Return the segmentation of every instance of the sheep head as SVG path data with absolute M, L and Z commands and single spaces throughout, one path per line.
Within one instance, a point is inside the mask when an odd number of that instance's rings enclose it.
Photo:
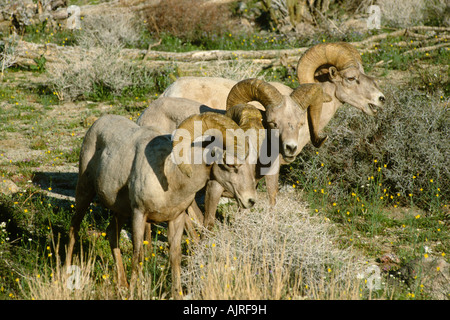
M 246 136 L 249 136 L 251 144 L 255 148 L 258 155 L 265 137 L 265 132 L 264 127 L 262 122 L 263 115 L 259 109 L 249 104 L 240 104 L 232 107 L 227 110 L 225 115 L 235 121 L 244 132 Z
M 331 82 L 335 87 L 335 97 L 342 103 L 347 103 L 361 110 L 369 115 L 375 115 L 380 107 L 384 104 L 385 98 L 373 78 L 365 74 L 364 71 L 360 54 L 352 45 L 342 42 L 337 43 L 319 44 L 307 50 L 298 62 L 297 71 L 298 77 L 300 84 L 319 82 Z
M 265 110 L 263 114 L 264 126 L 269 129 L 278 129 L 280 152 L 284 160 L 288 163 L 292 162 L 295 158 L 298 145 L 298 136 L 300 127 L 305 124 L 304 110 L 296 103 L 294 91 L 290 96 L 282 95 L 273 85 L 258 79 L 247 79 L 237 83 L 231 90 L 227 99 L 227 110 L 235 105 L 246 103 L 253 101 L 258 101 L 264 106 Z M 310 129 L 314 132 L 314 128 L 319 125 L 315 116 L 312 120 Z M 314 104 L 313 108 L 317 107 Z
M 233 194 L 240 206 L 247 208 L 254 206 L 256 195 L 256 185 L 254 168 L 247 163 L 247 159 L 249 154 L 249 141 L 244 132 L 233 119 L 221 114 L 209 112 L 191 116 L 182 122 L 175 131 L 173 135 L 173 149 L 172 153 L 173 159 L 182 173 L 191 178 L 194 174 L 194 169 L 193 164 L 200 164 L 212 165 L 211 172 L 211 178 L 217 181 L 227 190 Z M 188 152 L 196 146 L 201 146 L 202 153 L 200 157 L 196 157 L 194 150 L 194 156 Z

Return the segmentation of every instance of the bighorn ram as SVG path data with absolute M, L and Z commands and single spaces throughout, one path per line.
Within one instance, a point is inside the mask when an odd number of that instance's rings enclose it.
M 304 89 L 294 90 L 288 87 L 274 83 L 268 83 L 264 81 L 256 79 L 249 79 L 241 81 L 237 83 L 231 80 L 219 78 L 203 78 L 187 77 L 179 79 L 168 88 L 162 95 L 164 97 L 177 97 L 190 99 L 204 104 L 209 107 L 223 110 L 236 104 L 254 101 L 258 102 L 262 105 L 264 118 L 265 127 L 271 129 L 277 129 L 279 136 L 279 145 L 280 153 L 286 162 L 292 162 L 295 158 L 298 147 L 297 142 L 299 138 L 298 133 L 300 128 L 305 122 L 305 109 L 299 107 L 302 102 Z M 318 137 L 316 125 L 320 118 L 321 112 L 321 108 L 314 105 L 307 110 L 312 122 L 312 128 L 314 136 L 312 142 L 319 145 L 324 141 Z M 232 100 L 227 104 L 228 97 Z
M 323 90 L 324 98 L 319 128 L 314 128 L 319 132 L 325 127 L 335 114 L 338 108 L 345 103 L 349 104 L 372 116 L 377 114 L 377 109 L 384 104 L 385 97 L 378 87 L 374 79 L 364 73 L 360 55 L 354 47 L 347 43 L 341 43 L 320 44 L 308 49 L 300 59 L 297 68 L 297 72 L 300 84 L 318 83 Z M 217 109 L 224 109 L 230 90 L 236 82 L 232 80 L 220 78 L 194 77 L 178 78 L 162 95 L 168 97 L 182 97 L 195 100 Z M 310 140 L 308 124 L 300 127 L 296 149 L 294 153 L 295 157 Z M 278 173 L 271 176 L 266 176 L 266 184 L 268 179 L 274 181 L 267 184 L 270 203 L 275 204 L 278 187 Z M 280 83 L 270 83 L 285 95 L 291 94 L 292 89 Z M 287 158 L 281 159 L 282 165 Z M 290 162 L 295 158 L 289 157 Z
M 139 261 L 142 257 L 144 228 L 145 222 L 168 222 L 169 259 L 172 267 L 173 293 L 177 296 L 181 289 L 180 276 L 181 242 L 185 221 L 185 211 L 193 201 L 196 193 L 212 178 L 224 185 L 230 190 L 241 206 L 248 208 L 254 205 L 256 196 L 254 173 L 249 166 L 240 163 L 244 161 L 248 155 L 247 141 L 236 123 L 226 116 L 215 113 L 206 113 L 189 117 L 179 125 L 173 136 L 173 143 L 169 136 L 152 127 L 141 127 L 124 117 L 112 115 L 103 116 L 93 124 L 86 134 L 80 154 L 79 175 L 76 191 L 76 212 L 72 219 L 70 229 L 66 265 L 70 265 L 72 258 L 75 241 L 83 218 L 90 203 L 97 194 L 103 205 L 115 213 L 107 231 L 111 248 L 116 264 L 119 286 L 128 286 L 119 247 L 119 233 L 126 219 L 131 218 L 133 252 L 131 285 L 135 283 Z M 198 154 L 203 155 L 207 152 L 212 163 L 206 163 L 203 156 L 198 162 Z M 214 137 L 214 141 L 205 146 L 205 136 Z
M 137 125 L 156 127 L 162 132 L 171 133 L 177 128 L 182 121 L 192 115 L 208 112 L 224 113 L 224 111 L 210 108 L 195 101 L 182 98 L 169 98 L 161 97 L 152 103 L 137 120 Z M 246 104 L 239 104 L 228 109 L 224 115 L 235 122 L 243 130 L 245 135 L 249 137 L 249 147 L 252 152 L 246 160 L 246 166 L 250 167 L 254 177 L 256 176 L 256 166 L 258 153 L 265 138 L 265 133 L 262 121 L 262 115 L 260 110 L 253 106 Z M 196 218 L 206 226 L 211 227 L 214 222 L 217 205 L 216 200 L 218 201 L 223 192 L 228 196 L 232 197 L 233 191 L 224 184 L 212 178 L 207 183 L 205 197 L 205 216 L 201 215 L 195 201 L 191 205 Z M 179 110 L 175 114 L 173 110 Z M 188 224 L 186 227 L 191 228 Z
M 228 95 L 226 115 L 233 119 L 243 130 L 254 129 L 259 141 L 252 144 L 258 146 L 258 156 L 264 136 L 259 135 L 260 130 L 264 132 L 263 121 L 264 115 L 256 108 L 246 104 L 246 102 L 254 100 L 261 102 L 265 106 L 270 106 L 268 94 L 279 96 L 275 88 L 260 80 L 254 79 L 248 79 L 235 84 Z M 139 118 L 137 124 L 144 126 L 149 125 L 157 127 L 165 132 L 171 132 L 182 120 L 190 115 L 210 111 L 221 113 L 223 110 L 214 109 L 195 101 L 182 98 L 161 97 L 150 105 Z M 298 115 L 302 120 L 296 129 L 297 133 L 305 123 L 305 117 L 303 113 L 308 114 L 308 119 L 311 123 L 310 128 L 311 139 L 316 146 L 320 146 L 326 138 L 320 138 L 316 129 L 320 116 L 323 95 L 321 87 L 315 83 L 302 86 L 291 92 L 290 97 L 297 103 Z M 204 224 L 208 227 L 212 225 L 218 203 L 222 194 L 230 195 L 218 181 L 210 180 L 206 188 L 205 205 L 205 215 Z M 253 162 L 257 179 L 262 177 L 262 166 L 271 166 L 273 161 L 276 166 L 277 151 L 276 155 L 266 155 L 267 162 Z M 266 183 L 274 185 L 275 189 L 278 185 L 278 175 L 274 179 L 266 175 Z M 264 135 L 267 137 L 265 151 L 272 150 L 270 144 L 274 143 L 271 139 L 272 135 Z M 276 126 L 273 124 L 268 127 Z

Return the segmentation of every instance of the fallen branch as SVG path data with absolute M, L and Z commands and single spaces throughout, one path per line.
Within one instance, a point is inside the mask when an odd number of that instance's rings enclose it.
M 286 67 L 295 66 L 299 58 L 308 48 L 306 47 L 290 49 L 270 50 L 253 50 L 249 51 L 239 50 L 213 50 L 182 52 L 167 52 L 150 50 L 159 43 L 150 44 L 147 50 L 133 49 L 121 49 L 120 58 L 135 61 L 150 67 L 159 67 L 166 64 L 175 63 L 188 69 L 192 69 L 189 65 L 216 61 L 220 62 L 247 61 L 261 65 L 265 68 L 282 65 Z M 98 54 L 97 48 L 87 50 L 79 47 L 65 46 L 59 46 L 55 44 L 38 44 L 19 40 L 15 49 L 15 64 L 24 67 L 36 65 L 35 59 L 45 58 L 47 68 L 60 64 L 65 64 L 82 59 L 87 62 Z M 429 30 L 450 31 L 450 28 L 430 27 L 415 27 L 408 29 L 404 29 L 374 36 L 360 42 L 351 42 L 362 53 L 369 53 L 375 51 L 374 47 L 379 45 L 378 41 L 390 36 L 398 36 L 407 35 L 410 30 Z M 392 46 L 403 47 L 414 46 L 418 49 L 408 50 L 402 54 L 409 54 L 416 52 L 426 52 L 449 46 L 449 42 L 434 44 L 447 39 L 449 35 L 434 35 L 411 42 L 401 41 Z M 414 38 L 422 38 L 413 33 Z
M 175 61 L 182 61 L 189 62 L 200 61 L 223 60 L 250 59 L 277 59 L 283 55 L 294 56 L 298 57 L 304 53 L 308 48 L 304 47 L 303 48 L 272 50 L 256 50 L 252 51 L 236 50 L 209 50 L 203 51 L 175 52 L 149 51 L 145 56 L 147 60 L 158 60 L 163 59 Z
M 364 40 L 359 42 L 351 43 L 357 47 L 363 47 L 374 42 L 385 39 L 389 37 L 408 36 L 419 38 L 428 38 L 431 36 L 422 35 L 411 31 L 431 31 L 446 32 L 450 32 L 450 28 L 442 27 L 417 26 L 416 26 L 412 27 L 403 29 L 392 32 L 382 33 L 384 34 L 375 35 Z
M 439 49 L 445 47 L 449 47 L 450 45 L 450 43 L 443 43 L 432 46 L 424 47 L 411 50 L 409 50 L 403 53 L 404 54 L 411 54 L 417 52 L 427 52 Z

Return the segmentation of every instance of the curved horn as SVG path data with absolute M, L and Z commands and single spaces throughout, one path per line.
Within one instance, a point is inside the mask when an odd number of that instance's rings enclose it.
M 350 67 L 362 68 L 362 61 L 359 53 L 356 48 L 349 44 L 344 42 L 319 44 L 308 49 L 299 60 L 297 67 L 297 74 L 300 84 L 309 83 L 314 83 L 315 81 L 314 76 L 316 71 L 320 66 L 327 65 L 333 65 L 339 70 L 340 70 Z
M 257 79 L 249 79 L 243 80 L 234 85 L 231 90 L 227 98 L 227 103 L 226 108 L 227 110 L 235 105 L 240 104 L 247 103 L 253 101 L 257 101 L 261 103 L 266 109 L 270 108 L 275 107 L 281 104 L 283 100 L 283 96 L 275 87 L 268 83 L 264 81 Z
M 318 148 L 327 140 L 327 136 L 323 137 L 319 137 L 320 122 L 324 97 L 323 90 L 321 85 L 312 83 L 302 84 L 291 93 L 291 97 L 303 110 L 307 110 L 308 117 L 308 121 L 310 136 L 311 141 L 314 146 Z
M 215 135 L 215 139 L 220 139 L 224 149 L 233 146 L 233 153 L 239 158 L 246 158 L 245 145 L 239 144 L 240 139 L 236 130 L 240 128 L 233 120 L 226 116 L 221 114 L 210 112 L 201 114 L 198 114 L 191 116 L 182 122 L 174 133 L 172 138 L 173 142 L 173 149 L 177 150 L 176 148 L 180 143 L 187 144 L 191 147 L 193 142 L 204 134 L 207 130 L 212 129 L 219 130 L 220 136 Z M 183 160 L 181 163 L 177 163 L 178 167 L 183 173 L 189 177 L 191 177 L 193 173 L 193 169 L 191 163 L 191 159 L 187 159 L 185 155 L 181 155 Z M 227 141 L 227 138 L 230 138 L 234 141 Z
M 264 127 L 262 121 L 263 117 L 261 111 L 257 108 L 249 104 L 239 104 L 233 106 L 227 110 L 225 115 L 229 117 L 238 124 L 240 128 L 247 132 L 250 128 L 255 130 L 249 133 L 251 134 L 255 133 L 256 137 L 251 137 L 254 144 L 260 149 L 263 142 L 265 138 L 265 134 Z
M 262 116 L 261 111 L 257 108 L 249 104 L 239 104 L 229 108 L 228 108 L 225 115 L 227 116 L 237 123 L 241 129 L 245 130 L 253 128 L 254 129 L 264 129 L 262 122 Z

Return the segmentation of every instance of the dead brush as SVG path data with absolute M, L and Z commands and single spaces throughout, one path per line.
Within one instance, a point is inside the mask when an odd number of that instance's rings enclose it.
M 305 298 L 324 299 L 328 297 L 351 299 L 357 298 L 358 282 L 356 276 L 363 264 L 362 259 L 357 259 L 350 249 L 339 249 L 335 244 L 336 236 L 326 221 L 321 218 L 309 215 L 305 204 L 297 201 L 288 195 L 280 197 L 276 207 L 269 207 L 266 199 L 259 199 L 254 210 L 236 211 L 233 205 L 225 209 L 226 220 L 233 219 L 232 223 L 218 223 L 212 232 L 205 231 L 205 238 L 197 244 L 192 244 L 189 249 L 191 253 L 187 259 L 187 266 L 183 269 L 182 280 L 188 292 L 188 297 L 194 299 L 292 299 Z M 346 288 L 344 297 L 342 288 Z
M 167 0 L 161 1 L 158 6 L 152 8 L 145 13 L 149 31 L 159 36 L 163 33 L 168 33 L 183 40 L 193 41 L 203 36 L 215 34 L 220 35 L 224 30 L 230 18 L 230 10 L 225 10 L 226 3 L 218 5 L 202 0 Z

